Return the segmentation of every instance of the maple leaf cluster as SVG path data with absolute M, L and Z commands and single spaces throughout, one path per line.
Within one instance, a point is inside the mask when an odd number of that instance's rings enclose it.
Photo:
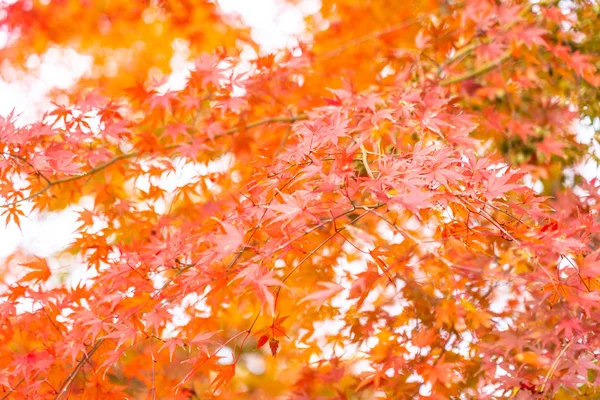
M 577 169 L 597 143 L 581 143 L 572 128 L 581 116 L 595 117 L 592 90 L 600 85 L 599 57 L 593 50 L 600 33 L 585 17 L 598 12 L 595 2 L 460 1 L 322 1 L 320 12 L 305 17 L 307 40 L 273 54 L 263 54 L 239 22 L 208 1 L 89 2 L 17 0 L 0 8 L 0 28 L 10 38 L 0 52 L 10 69 L 25 71 L 26 59 L 63 46 L 94 58 L 92 70 L 67 90 L 49 94 L 53 101 L 34 123 L 23 124 L 15 112 L 0 117 L 0 211 L 7 224 L 66 209 L 78 214 L 75 239 L 47 259 L 18 251 L 6 258 L 0 271 L 0 398 L 29 399 L 110 398 L 289 398 L 293 399 L 452 398 L 590 398 L 600 394 L 600 215 L 600 180 L 586 180 Z M 183 86 L 169 86 L 169 61 L 180 55 L 191 61 Z

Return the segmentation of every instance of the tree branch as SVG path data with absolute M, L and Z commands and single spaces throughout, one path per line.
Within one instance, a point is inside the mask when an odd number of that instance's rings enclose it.
M 509 49 L 502 56 L 495 60 L 493 60 L 470 72 L 465 73 L 452 78 L 446 78 L 440 82 L 440 86 L 445 86 L 464 81 L 485 73 L 491 70 L 511 57 L 511 53 Z M 477 49 L 482 44 L 490 43 L 491 39 L 488 37 L 479 42 L 473 42 L 459 50 L 445 60 L 438 68 L 438 76 L 440 76 L 446 67 L 466 57 Z M 503 31 L 507 31 L 509 30 L 521 21 L 521 19 L 527 15 L 535 5 L 542 6 L 546 5 L 548 2 L 535 3 L 531 2 L 523 8 L 515 19 L 503 26 Z
M 511 57 L 511 52 L 507 50 L 502 56 L 495 60 L 491 61 L 472 71 L 450 78 L 445 79 L 439 82 L 439 86 L 445 86 L 449 85 L 473 78 L 488 72 L 498 66 Z
M 445 68 L 453 63 L 462 59 L 470 54 L 480 46 L 480 45 L 490 43 L 491 39 L 488 37 L 479 42 L 472 42 L 459 50 L 456 51 L 453 55 L 449 57 L 439 66 L 438 71 L 438 76 L 442 73 Z M 518 17 L 503 26 L 502 29 L 504 31 L 508 31 L 513 27 L 532 9 L 535 4 L 531 2 L 527 5 L 519 12 Z M 539 6 L 543 5 L 543 3 L 538 3 Z
M 105 339 L 99 339 L 85 356 L 82 358 L 71 372 L 67 378 L 62 384 L 58 391 L 57 396 L 56 394 L 55 400 L 59 400 L 64 394 L 66 394 L 72 382 L 85 363 L 89 360 L 98 349 Z
M 25 380 L 25 378 L 22 378 L 19 382 L 6 393 L 0 400 L 4 400 L 8 398 Z
M 100 165 L 80 174 L 52 181 L 43 176 L 48 184 L 38 191 L 24 198 L 0 206 L 0 208 L 7 208 L 32 199 L 46 192 L 52 187 L 57 185 L 74 181 L 86 177 L 90 176 L 105 169 L 121 160 L 133 158 L 138 156 L 142 153 L 138 151 L 122 154 Z M 309 117 L 305 114 L 300 114 L 290 117 L 281 117 L 269 118 L 253 122 L 248 124 L 243 127 L 238 127 L 232 128 L 219 135 L 215 135 L 215 139 L 231 135 L 243 129 L 250 129 L 270 123 L 282 123 L 287 122 L 292 123 L 300 120 L 304 120 Z M 180 146 L 181 144 L 166 146 L 164 150 L 171 150 Z

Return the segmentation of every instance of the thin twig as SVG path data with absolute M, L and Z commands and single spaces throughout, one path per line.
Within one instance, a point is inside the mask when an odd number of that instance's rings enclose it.
M 277 302 L 280 294 L 283 283 L 301 266 L 326 244 L 341 232 L 351 226 L 370 212 L 385 205 L 386 204 L 380 203 L 373 206 L 365 206 L 359 207 L 366 211 L 355 218 L 343 227 L 339 228 L 331 235 L 323 241 L 307 254 L 281 281 L 281 285 L 277 287 L 275 294 L 274 309 L 274 313 L 276 310 Z M 336 219 L 333 218 L 328 221 L 330 222 Z M 354 208 L 358 210 L 358 207 Z
M 454 77 L 445 79 L 439 82 L 439 86 L 445 86 L 449 85 L 473 78 L 488 72 L 496 67 L 500 65 L 505 61 L 511 58 L 511 51 L 506 51 L 502 56 L 495 60 L 486 63 L 474 70 Z
M 489 43 L 491 40 L 490 38 L 486 38 L 479 42 L 472 42 L 459 50 L 456 51 L 453 55 L 449 57 L 439 66 L 438 71 L 438 75 L 440 75 L 446 67 L 464 58 L 470 54 L 477 49 L 480 45 Z M 532 8 L 536 4 L 531 2 L 526 6 L 519 12 L 518 17 L 514 19 L 510 22 L 504 25 L 502 28 L 503 31 L 507 31 L 514 27 Z
M 4 400 L 6 399 L 25 381 L 25 378 L 22 378 L 19 382 L 6 393 L 0 400 Z
M 140 151 L 133 151 L 133 152 L 121 154 L 106 162 L 83 173 L 60 179 L 53 181 L 48 181 L 47 185 L 38 191 L 22 199 L 9 203 L 0 206 L 0 208 L 7 208 L 12 206 L 32 199 L 44 193 L 54 186 L 65 183 L 75 181 L 84 177 L 90 176 L 105 169 L 119 161 L 136 157 L 142 154 Z M 230 135 L 239 131 L 242 129 L 250 129 L 270 123 L 274 123 L 293 122 L 306 119 L 309 117 L 305 114 L 300 114 L 290 117 L 283 117 L 269 118 L 253 122 L 248 124 L 243 127 L 237 127 L 226 130 L 223 134 L 215 135 L 214 139 L 216 139 Z M 164 147 L 164 150 L 172 150 L 182 145 L 180 144 L 175 144 Z
M 236 254 L 234 258 L 227 267 L 225 271 L 229 271 L 237 262 L 246 249 L 248 248 L 251 240 L 259 228 L 265 216 L 269 209 L 269 207 L 279 193 L 292 182 L 302 173 L 299 171 L 290 179 L 283 184 L 280 188 L 276 190 L 272 197 L 268 202 L 258 222 L 254 228 L 253 228 L 252 232 L 244 245 L 240 249 Z
M 101 345 L 105 339 L 99 339 L 89 351 L 80 360 L 72 371 L 62 384 L 59 389 L 57 394 L 54 400 L 58 400 L 65 394 L 66 394 L 72 382 L 85 363 L 91 358 Z
M 241 345 L 240 346 L 239 352 L 236 357 L 233 363 L 235 364 L 237 363 L 242 352 L 242 349 L 246 341 L 250 335 L 252 331 L 252 330 L 256 323 L 261 313 L 261 312 L 260 308 L 259 310 L 251 325 L 247 331 L 246 330 L 246 335 L 242 341 Z
M 155 369 L 156 359 L 154 353 L 152 344 L 153 338 L 151 335 L 150 340 L 150 344 L 151 360 L 152 364 L 151 377 L 152 386 L 151 387 L 151 396 L 152 400 L 156 400 L 156 373 Z
M 546 376 L 545 377 L 544 381 L 540 388 L 540 392 L 543 393 L 544 391 L 545 385 L 546 385 L 548 381 L 554 373 L 559 362 L 564 354 L 574 341 L 572 341 L 568 343 L 563 347 L 553 363 Z

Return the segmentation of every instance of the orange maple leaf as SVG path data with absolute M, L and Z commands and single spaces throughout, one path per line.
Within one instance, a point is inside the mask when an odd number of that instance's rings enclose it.
M 215 392 L 221 387 L 225 385 L 231 381 L 235 374 L 235 364 L 228 365 L 218 366 L 218 374 L 210 385 L 215 385 L 214 392 Z
M 21 280 L 24 281 L 32 281 L 35 283 L 44 282 L 49 279 L 51 275 L 51 271 L 45 259 L 39 257 L 35 257 L 35 260 L 28 263 L 23 263 L 19 265 L 32 269 L 33 271 L 26 274 Z

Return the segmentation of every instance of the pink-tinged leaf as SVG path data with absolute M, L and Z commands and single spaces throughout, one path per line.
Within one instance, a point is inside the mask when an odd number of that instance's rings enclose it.
M 154 309 L 146 314 L 144 317 L 144 322 L 145 320 L 146 327 L 153 330 L 155 335 L 158 336 L 159 334 L 159 328 L 167 322 L 172 317 L 168 310 L 163 307 L 159 307 L 158 309 Z
M 587 381 L 588 371 L 600 371 L 600 366 L 597 361 L 597 358 L 590 354 L 586 354 L 577 359 L 573 360 L 570 368 L 569 369 L 569 374 L 577 375 L 585 377 Z
M 580 76 L 585 76 L 595 71 L 595 67 L 592 61 L 591 56 L 587 54 L 583 54 L 579 51 L 568 54 L 567 62 Z
M 502 56 L 507 50 L 506 45 L 500 42 L 493 42 L 489 43 L 483 44 L 477 48 L 476 53 L 478 56 L 485 60 L 491 60 L 496 59 Z
M 219 137 L 223 135 L 225 131 L 221 123 L 217 121 L 215 121 L 207 125 L 204 129 L 209 139 L 212 141 L 217 137 Z
M 54 122 L 53 121 L 53 125 L 55 124 L 62 119 L 64 124 L 67 124 L 71 116 L 73 111 L 63 105 L 60 105 L 54 102 L 51 103 L 57 108 L 47 113 L 47 116 L 55 116 L 56 118 Z
M 164 131 L 161 137 L 168 137 L 172 142 L 177 142 L 178 138 L 187 135 L 187 131 L 189 127 L 187 123 L 176 122 L 166 126 Z
M 171 104 L 175 97 L 176 93 L 172 91 L 169 91 L 164 94 L 156 94 L 151 97 L 149 101 L 150 107 L 150 112 L 156 108 L 163 109 L 161 110 L 166 110 L 170 108 Z
M 600 277 L 600 251 L 596 251 L 589 254 L 584 258 L 582 263 L 580 267 L 580 271 L 582 275 L 589 277 Z
M 177 151 L 181 156 L 186 157 L 192 160 L 197 160 L 198 156 L 205 150 L 209 149 L 209 147 L 206 143 L 206 140 L 203 138 L 194 137 L 191 142 L 182 144 L 177 147 Z
M 0 303 L 0 323 L 4 324 L 4 322 L 7 318 L 16 314 L 16 309 L 15 304 L 9 301 L 5 301 Z
M 180 105 L 184 108 L 185 111 L 195 110 L 200 108 L 200 104 L 203 99 L 200 97 L 188 94 L 185 94 L 180 101 Z
M 21 370 L 34 373 L 38 371 L 45 370 L 54 362 L 55 358 L 56 357 L 47 351 L 31 351 L 27 353 L 22 355 L 15 355 L 13 363 L 16 367 L 17 373 Z
M 522 185 L 515 184 L 510 182 L 515 180 L 513 178 L 513 173 L 506 172 L 500 176 L 494 171 L 492 171 L 488 178 L 487 182 L 485 183 L 487 187 L 483 194 L 490 199 L 502 196 L 507 192 L 511 190 L 516 189 Z
M 426 110 L 423 114 L 421 119 L 421 123 L 422 127 L 426 128 L 437 134 L 443 138 L 442 128 L 447 127 L 453 128 L 453 126 L 447 122 L 444 116 L 441 115 L 437 112 Z
M 243 233 L 236 228 L 232 225 L 225 223 L 221 223 L 226 234 L 218 236 L 217 237 L 214 242 L 217 247 L 217 251 L 221 254 L 227 254 L 232 252 L 238 249 L 243 242 Z
M 88 335 L 91 335 L 91 340 L 95 341 L 98 335 L 105 325 L 104 321 L 88 311 L 80 311 L 75 314 L 82 325 L 90 327 L 85 331 L 84 337 L 87 338 Z
M 497 8 L 498 20 L 501 25 L 505 25 L 508 24 L 513 23 L 518 20 L 523 18 L 518 15 L 522 10 L 522 5 L 512 5 L 505 3 L 499 3 Z
M 208 351 L 207 344 L 212 343 L 212 341 L 207 339 L 209 339 L 220 331 L 216 331 L 212 332 L 205 332 L 197 334 L 190 342 L 190 343 L 194 344 L 199 347 L 199 349 L 203 351 L 204 353 L 208 354 Z
M 550 160 L 550 159 L 553 154 L 561 157 L 565 156 L 563 150 L 566 146 L 563 142 L 551 136 L 545 136 L 542 142 L 537 143 L 537 148 L 540 153 L 543 154 L 546 160 Z
M 257 265 L 254 265 L 246 268 L 232 279 L 235 280 L 242 278 L 242 285 L 250 285 L 254 287 L 254 292 L 263 306 L 268 304 L 268 310 L 274 310 L 274 304 L 273 287 L 278 287 L 285 288 L 286 286 L 282 284 L 282 282 L 274 278 L 271 272 Z
M 533 45 L 538 45 L 546 48 L 547 44 L 544 38 L 549 32 L 545 29 L 534 26 L 525 26 L 521 29 L 514 30 L 515 40 L 519 41 L 525 45 L 528 49 L 532 49 Z
M 169 352 L 169 360 L 172 361 L 173 355 L 177 347 L 183 347 L 184 343 L 182 339 L 178 338 L 174 337 L 176 338 L 170 338 L 165 340 L 163 346 L 159 349 L 159 353 L 164 347 L 168 348 Z
M 113 365 L 116 364 L 119 359 L 124 355 L 126 350 L 117 348 L 116 350 L 106 353 L 110 356 L 97 368 L 102 371 L 105 367 L 107 369 Z
M 359 108 L 366 108 L 374 112 L 376 111 L 378 105 L 383 104 L 383 101 L 380 95 L 376 93 L 365 94 L 361 95 L 359 99 L 357 100 L 356 105 Z
M 86 347 L 84 343 L 78 342 L 74 340 L 70 340 L 66 345 L 64 349 L 64 356 L 65 356 L 69 355 L 73 364 L 75 364 L 77 357 L 80 353 L 86 354 Z
M 417 214 L 420 208 L 429 207 L 429 201 L 432 197 L 431 192 L 419 190 L 414 190 L 409 192 L 395 196 L 391 199 L 389 201 L 390 204 L 400 204 L 410 211 Z
M 129 340 L 133 343 L 138 333 L 136 329 L 129 327 L 123 324 L 111 324 L 115 327 L 114 331 L 104 336 L 103 339 L 113 338 L 114 339 L 119 339 L 116 348 L 121 347 L 125 342 Z
M 216 108 L 221 108 L 224 112 L 229 111 L 235 113 L 240 113 L 249 106 L 246 99 L 239 97 L 229 97 L 231 98 L 220 100 L 217 103 Z
M 129 126 L 129 122 L 120 120 L 116 121 L 112 120 L 105 123 L 105 127 L 100 133 L 103 139 L 112 140 L 119 140 L 124 137 L 128 137 L 131 133 Z
M 595 291 L 591 292 L 585 292 L 578 296 L 586 302 L 592 303 L 592 305 L 597 304 L 600 302 L 600 292 Z
M 321 303 L 327 300 L 343 290 L 345 288 L 337 283 L 331 282 L 320 282 L 317 284 L 326 288 L 326 289 L 315 292 L 303 298 L 300 303 L 306 302 Z
M 203 84 L 211 84 L 218 86 L 226 77 L 222 69 L 218 67 L 219 59 L 213 55 L 207 54 L 202 54 L 194 60 L 194 71 L 192 71 L 192 79 L 197 79 Z

